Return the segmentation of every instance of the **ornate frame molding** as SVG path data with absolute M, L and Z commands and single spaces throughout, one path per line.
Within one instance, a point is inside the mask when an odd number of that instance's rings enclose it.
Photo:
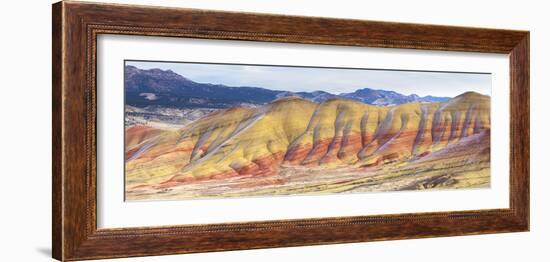
M 107 258 L 276 247 L 462 235 L 529 231 L 529 31 L 519 31 L 366 21 L 211 11 L 187 9 L 89 3 L 65 1 L 53 4 L 53 83 L 52 101 L 53 151 L 53 257 L 62 261 Z M 433 50 L 501 53 L 510 54 L 511 115 L 510 146 L 510 208 L 486 210 L 306 219 L 261 222 L 108 229 L 97 229 L 96 222 L 96 45 L 98 34 L 115 34 L 300 43 Z

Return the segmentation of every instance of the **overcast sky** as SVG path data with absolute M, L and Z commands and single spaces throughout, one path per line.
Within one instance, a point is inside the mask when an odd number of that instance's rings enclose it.
M 335 94 L 352 92 L 358 89 L 367 88 L 389 90 L 408 95 L 412 94 L 453 97 L 468 91 L 474 91 L 482 94 L 491 95 L 491 74 L 406 71 L 325 68 L 305 67 L 264 66 L 250 65 L 216 64 L 127 61 L 126 64 L 135 66 L 141 69 L 148 69 L 157 68 L 165 70 L 171 70 L 195 82 L 203 83 L 222 84 L 232 86 L 250 86 L 261 87 L 276 90 L 295 91 L 312 91 L 321 90 Z

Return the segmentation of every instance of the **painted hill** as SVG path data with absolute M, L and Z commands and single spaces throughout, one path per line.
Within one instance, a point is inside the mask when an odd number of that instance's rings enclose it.
M 302 92 L 294 92 L 274 90 L 258 87 L 235 87 L 218 84 L 200 83 L 193 81 L 170 70 L 153 69 L 145 70 L 132 66 L 125 66 L 125 92 L 127 105 L 136 107 L 159 106 L 181 108 L 224 108 L 237 106 L 250 105 L 254 106 L 265 105 L 279 98 L 287 96 L 297 96 L 318 103 L 337 97 L 347 98 L 370 104 L 381 105 L 392 105 L 413 102 L 440 102 L 450 100 L 445 97 L 420 97 L 414 94 L 407 96 L 392 91 L 376 90 L 365 88 L 346 94 L 332 94 L 324 91 Z
M 148 127 L 134 126 L 126 130 L 126 179 L 130 189 L 143 187 L 170 188 L 179 185 L 215 179 L 270 176 L 278 174 L 281 169 L 305 167 L 312 168 L 334 168 L 339 167 L 355 169 L 374 168 L 387 163 L 407 163 L 423 161 L 435 156 L 439 159 L 462 152 L 462 156 L 473 153 L 472 141 L 489 141 L 490 125 L 490 97 L 469 91 L 444 103 L 408 103 L 395 106 L 375 106 L 343 98 L 331 98 L 319 104 L 296 96 L 280 98 L 267 105 L 255 108 L 239 107 L 219 110 L 178 130 L 159 130 Z

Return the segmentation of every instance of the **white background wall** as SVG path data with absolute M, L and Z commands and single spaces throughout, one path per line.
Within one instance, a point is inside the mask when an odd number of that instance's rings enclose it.
M 323 1 L 272 0 L 256 1 L 237 0 L 229 1 L 201 0 L 189 1 L 178 0 L 150 1 L 143 0 L 113 1 L 103 0 L 109 2 L 148 4 L 227 10 L 379 20 L 531 30 L 531 208 L 531 233 L 522 233 L 393 241 L 366 243 L 240 251 L 129 259 L 122 261 L 289 261 L 296 258 L 305 261 L 363 260 L 378 261 L 549 261 L 550 256 L 546 250 L 550 242 L 550 213 L 548 209 L 550 198 L 550 176 L 546 170 L 547 150 L 550 146 L 548 135 L 547 102 L 550 97 L 549 67 L 550 28 L 544 25 L 550 21 L 545 1 L 435 1 L 416 0 L 412 1 L 353 1 L 349 0 Z M 0 10 L 1 27 L 0 54 L 0 226 L 0 261 L 48 261 L 50 256 L 51 222 L 51 101 L 51 20 L 50 1 L 6 1 Z

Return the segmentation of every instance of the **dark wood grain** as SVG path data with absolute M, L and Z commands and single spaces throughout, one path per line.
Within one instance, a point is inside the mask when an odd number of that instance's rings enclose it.
M 530 131 L 529 86 L 530 82 L 529 33 L 526 33 L 524 38 L 519 42 L 510 53 L 510 101 L 511 105 L 510 112 L 510 138 L 510 175 L 510 203 L 511 209 L 515 211 L 517 216 L 528 229 L 529 225 L 529 212 L 530 208 L 529 197 L 530 196 L 529 189 L 529 163 Z
M 529 32 L 519 31 L 351 20 L 225 12 L 172 8 L 167 8 L 72 2 L 60 2 L 53 5 L 53 47 L 52 51 L 53 71 L 52 91 L 53 203 L 53 257 L 62 261 L 74 260 L 214 251 L 368 241 L 523 231 L 529 230 Z M 98 229 L 96 223 L 96 63 L 96 42 L 99 34 L 117 34 L 257 41 L 433 50 L 502 53 L 510 55 L 511 116 L 510 121 L 510 208 L 487 210 L 288 220 L 260 222 L 194 225 L 136 228 Z
M 62 152 L 61 148 L 62 144 L 62 113 L 61 105 L 62 103 L 62 97 L 61 93 L 62 87 L 62 43 L 63 43 L 61 30 L 62 26 L 61 20 L 61 5 L 54 5 L 52 9 L 52 40 L 53 38 L 52 48 L 52 136 L 52 201 L 52 256 L 59 259 L 62 255 L 62 226 L 63 220 L 62 207 L 63 203 L 62 176 Z

